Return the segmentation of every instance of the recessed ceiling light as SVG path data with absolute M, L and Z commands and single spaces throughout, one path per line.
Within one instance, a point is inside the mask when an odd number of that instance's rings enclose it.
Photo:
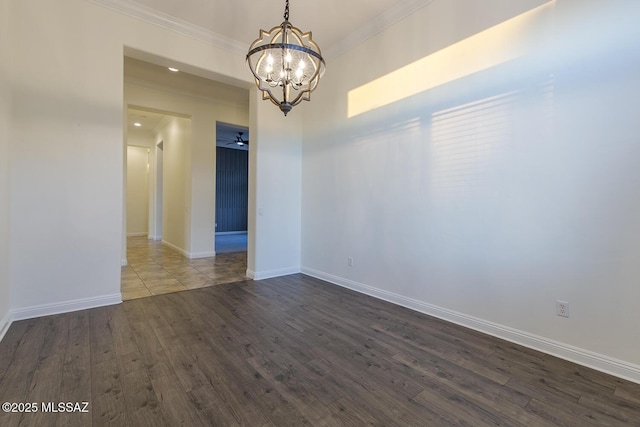
M 173 72 L 178 72 L 179 70 L 177 68 L 173 67 L 168 67 L 169 70 Z
M 135 121 L 134 126 L 139 127 L 143 126 L 140 124 L 142 123 L 137 122 L 136 123 Z

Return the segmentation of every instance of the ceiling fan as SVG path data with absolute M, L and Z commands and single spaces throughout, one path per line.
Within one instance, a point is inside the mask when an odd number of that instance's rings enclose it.
M 238 132 L 238 134 L 235 138 L 235 140 L 227 143 L 227 145 L 234 144 L 241 146 L 247 145 L 249 144 L 249 140 L 244 140 L 243 137 L 243 132 Z

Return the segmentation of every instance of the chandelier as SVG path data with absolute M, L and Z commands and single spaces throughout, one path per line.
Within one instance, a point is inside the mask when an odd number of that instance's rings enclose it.
M 309 100 L 311 92 L 316 88 L 325 69 L 325 63 L 318 46 L 312 39 L 311 32 L 304 33 L 289 22 L 289 0 L 286 1 L 282 24 L 268 31 L 260 30 L 260 36 L 251 44 L 246 59 L 251 71 L 255 78 L 256 85 L 261 91 L 263 100 L 269 99 L 272 103 L 279 107 L 285 116 L 292 108 L 303 100 Z

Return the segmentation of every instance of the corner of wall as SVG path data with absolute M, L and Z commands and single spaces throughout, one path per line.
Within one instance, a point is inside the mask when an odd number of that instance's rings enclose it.
M 11 313 L 7 312 L 4 317 L 0 320 L 0 342 L 1 342 L 12 323 L 11 317 Z
M 0 341 L 5 334 L 11 323 L 11 291 L 10 268 L 10 181 L 10 154 L 11 131 L 13 114 L 12 87 L 12 59 L 11 26 L 9 21 L 11 2 L 0 2 L 0 49 L 3 53 L 3 59 L 0 63 Z
M 257 281 L 271 278 L 284 276 L 294 274 L 300 273 L 301 271 L 300 267 L 294 267 L 282 268 L 270 270 L 260 271 L 255 271 L 248 269 L 246 271 L 246 276 L 253 280 Z

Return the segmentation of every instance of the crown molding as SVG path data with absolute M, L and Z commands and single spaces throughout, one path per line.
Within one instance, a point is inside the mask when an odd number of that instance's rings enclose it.
M 209 43 L 215 46 L 233 53 L 242 55 L 246 55 L 246 44 L 229 38 L 204 28 L 140 4 L 130 0 L 86 0 L 94 4 L 160 27 L 172 31 Z
M 344 38 L 339 42 L 323 50 L 323 56 L 326 58 L 333 58 L 343 54 L 395 24 L 433 2 L 433 0 L 404 0 L 399 2 L 387 11 L 379 15 L 367 24 L 357 29 Z
M 229 38 L 212 31 L 140 4 L 132 0 L 86 0 L 91 3 L 152 24 L 208 43 L 236 54 L 246 55 L 246 44 Z M 323 56 L 328 59 L 341 55 L 400 21 L 415 12 L 433 2 L 433 0 L 403 0 L 365 25 L 354 31 L 337 43 L 323 50 Z

